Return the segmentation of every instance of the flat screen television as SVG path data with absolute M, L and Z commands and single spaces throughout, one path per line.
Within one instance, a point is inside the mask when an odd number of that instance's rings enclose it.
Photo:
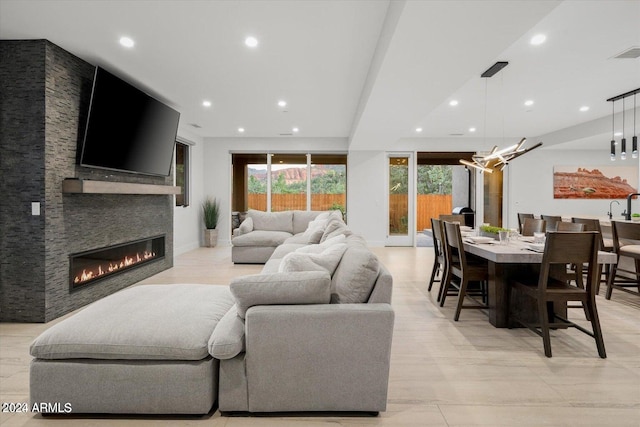
M 80 165 L 84 166 L 151 175 L 166 176 L 170 174 L 180 113 L 103 69 L 97 66 L 95 73 L 87 123 L 80 158 Z

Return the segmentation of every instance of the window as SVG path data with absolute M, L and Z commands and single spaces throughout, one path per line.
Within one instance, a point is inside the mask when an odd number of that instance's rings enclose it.
M 176 154 L 175 158 L 176 164 L 175 170 L 176 186 L 181 187 L 182 191 L 181 194 L 176 195 L 176 206 L 181 206 L 185 207 L 189 205 L 189 145 L 176 141 Z
M 346 172 L 347 154 L 308 154 L 280 153 L 276 154 L 260 153 L 234 153 L 232 157 L 233 183 L 232 200 L 232 211 L 242 212 L 251 209 L 266 211 L 301 210 L 325 210 L 338 209 L 345 213 L 346 205 Z

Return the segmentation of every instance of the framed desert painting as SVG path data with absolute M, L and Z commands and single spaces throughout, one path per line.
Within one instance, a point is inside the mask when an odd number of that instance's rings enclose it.
M 637 192 L 638 184 L 638 168 L 631 166 L 594 166 L 590 167 L 568 166 L 554 166 L 554 198 L 559 199 L 621 199 L 626 198 L 628 194 Z

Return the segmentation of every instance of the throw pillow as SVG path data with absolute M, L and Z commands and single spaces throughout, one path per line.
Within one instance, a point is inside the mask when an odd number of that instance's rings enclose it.
M 345 243 L 346 237 L 342 234 L 334 237 L 326 240 L 319 244 L 313 244 L 301 247 L 295 250 L 295 252 L 302 253 L 320 253 L 327 249 L 330 246 L 341 243 Z
M 263 274 L 237 277 L 230 282 L 230 290 L 235 299 L 238 316 L 244 319 L 246 312 L 250 307 L 258 305 L 310 304 L 326 304 L 330 302 L 331 278 L 327 272 L 307 271 L 303 272 Z
M 239 228 L 240 234 L 245 234 L 250 232 L 253 231 L 253 221 L 251 217 L 247 217 L 240 225 Z
M 338 234 L 345 234 L 342 232 L 348 230 L 345 223 L 340 219 L 332 218 L 328 222 L 320 241 L 321 243 L 328 239 L 328 238 L 333 237 Z
M 343 257 L 332 278 L 332 290 L 331 303 L 363 303 L 367 302 L 377 279 L 379 271 L 379 262 L 377 258 L 371 251 L 366 248 L 358 246 L 350 246 L 343 255 Z
M 282 260 L 279 267 L 279 272 L 317 271 L 324 271 L 332 275 L 340 262 L 341 258 L 347 247 L 344 243 L 329 246 L 322 253 L 308 253 L 292 252 L 286 255 Z
M 243 320 L 237 315 L 237 306 L 233 305 L 229 310 L 221 319 L 216 326 L 208 342 L 209 354 L 218 359 L 231 359 L 244 350 L 244 333 L 245 325 Z
M 314 220 L 309 223 L 307 228 L 303 234 L 303 238 L 307 240 L 305 241 L 310 244 L 315 244 L 319 243 L 321 238 L 324 233 L 325 228 L 327 224 L 327 220 Z

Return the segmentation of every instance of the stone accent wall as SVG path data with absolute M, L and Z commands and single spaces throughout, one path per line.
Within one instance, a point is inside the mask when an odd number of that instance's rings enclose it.
M 0 190 L 8 203 L 0 203 L 0 224 L 3 236 L 0 245 L 0 321 L 46 322 L 171 267 L 173 260 L 173 196 L 151 195 L 105 195 L 62 194 L 62 181 L 66 178 L 75 177 L 109 181 L 135 182 L 171 185 L 172 178 L 143 176 L 77 166 L 77 150 L 82 140 L 90 96 L 94 67 L 46 40 L 30 41 L 0 41 L 0 86 L 3 94 L 0 103 L 0 165 L 2 172 Z M 71 293 L 69 289 L 69 254 L 165 234 L 166 255 L 164 259 L 104 280 Z M 34 200 L 42 203 L 41 216 L 31 216 L 31 204 Z

